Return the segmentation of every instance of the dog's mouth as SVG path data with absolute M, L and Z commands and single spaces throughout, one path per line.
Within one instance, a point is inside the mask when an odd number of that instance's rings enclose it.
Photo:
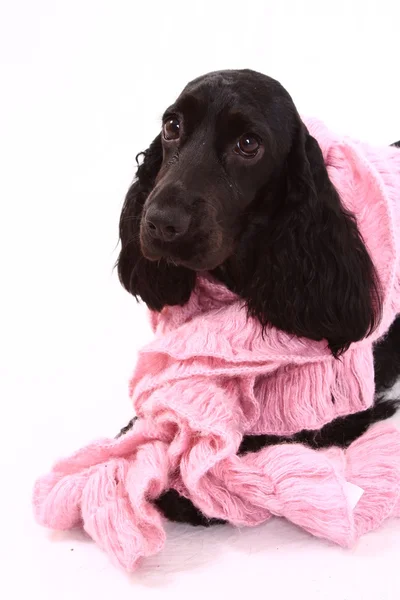
M 147 240 L 141 238 L 141 248 L 143 255 L 146 259 L 154 262 L 163 261 L 170 265 L 179 267 L 180 266 L 196 271 L 209 271 L 213 270 L 222 264 L 232 252 L 232 244 L 218 244 L 212 243 L 208 240 L 203 240 L 201 244 L 199 239 L 190 241 L 176 246 L 173 244 L 161 244 L 147 243 Z
M 160 261 L 164 261 L 171 266 L 184 267 L 194 271 L 212 271 L 222 264 L 227 258 L 225 254 L 221 255 L 201 256 L 194 256 L 188 260 L 177 256 L 152 253 L 148 253 L 146 254 L 143 252 L 144 257 L 151 261 L 157 262 Z

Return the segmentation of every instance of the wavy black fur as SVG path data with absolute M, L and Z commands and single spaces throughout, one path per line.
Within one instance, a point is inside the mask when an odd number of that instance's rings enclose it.
M 157 262 L 150 261 L 144 258 L 141 250 L 139 236 L 140 222 L 144 203 L 154 185 L 162 160 L 161 136 L 158 135 L 147 150 L 136 157 L 143 156 L 143 161 L 138 167 L 135 181 L 128 191 L 121 214 L 119 231 L 121 244 L 121 249 L 118 261 L 118 272 L 121 283 L 130 293 L 144 301 L 150 309 L 159 311 L 166 305 L 182 305 L 188 301 L 195 282 L 195 272 L 184 268 L 169 264 L 164 259 Z

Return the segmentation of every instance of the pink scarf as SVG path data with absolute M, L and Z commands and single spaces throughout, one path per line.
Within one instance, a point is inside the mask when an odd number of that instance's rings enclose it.
M 56 464 L 50 474 L 39 479 L 34 490 L 35 516 L 40 523 L 60 530 L 80 525 L 121 566 L 132 570 L 140 558 L 161 550 L 165 535 L 161 516 L 152 501 L 171 486 L 190 499 L 206 516 L 224 519 L 237 526 L 255 526 L 275 515 L 283 516 L 315 535 L 346 546 L 393 514 L 400 517 L 400 434 L 390 423 L 374 426 L 345 451 L 335 448 L 319 452 L 297 444 L 273 446 L 242 456 L 236 455 L 244 434 L 262 433 L 288 435 L 303 429 L 318 429 L 337 417 L 367 409 L 373 401 L 374 383 L 372 343 L 388 329 L 400 307 L 399 233 L 400 227 L 400 151 L 392 148 L 372 149 L 364 144 L 338 139 L 319 122 L 307 121 L 307 127 L 320 144 L 330 177 L 347 209 L 355 213 L 361 233 L 377 268 L 383 289 L 384 313 L 379 329 L 367 339 L 352 345 L 340 360 L 333 359 L 325 343 L 295 338 L 271 327 L 263 339 L 259 323 L 247 317 L 241 300 L 211 278 L 198 277 L 196 288 L 185 307 L 169 307 L 151 317 L 156 339 L 141 351 L 130 388 L 135 412 L 141 418 L 122 439 L 97 441 Z M 363 493 L 355 508 L 349 497 L 349 484 L 355 484 Z

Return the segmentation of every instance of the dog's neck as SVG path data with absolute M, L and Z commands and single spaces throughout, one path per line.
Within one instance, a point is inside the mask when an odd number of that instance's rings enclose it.
M 237 284 L 234 277 L 229 268 L 228 262 L 226 262 L 211 271 L 211 275 L 216 278 L 219 282 L 223 283 L 229 290 L 235 292 L 237 288 Z

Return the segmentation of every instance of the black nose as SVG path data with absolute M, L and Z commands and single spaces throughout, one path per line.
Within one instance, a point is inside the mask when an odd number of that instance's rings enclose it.
M 167 242 L 171 242 L 184 235 L 188 231 L 190 220 L 190 216 L 182 211 L 179 211 L 171 209 L 162 209 L 155 207 L 149 207 L 146 213 L 145 220 L 148 233 L 153 238 Z

